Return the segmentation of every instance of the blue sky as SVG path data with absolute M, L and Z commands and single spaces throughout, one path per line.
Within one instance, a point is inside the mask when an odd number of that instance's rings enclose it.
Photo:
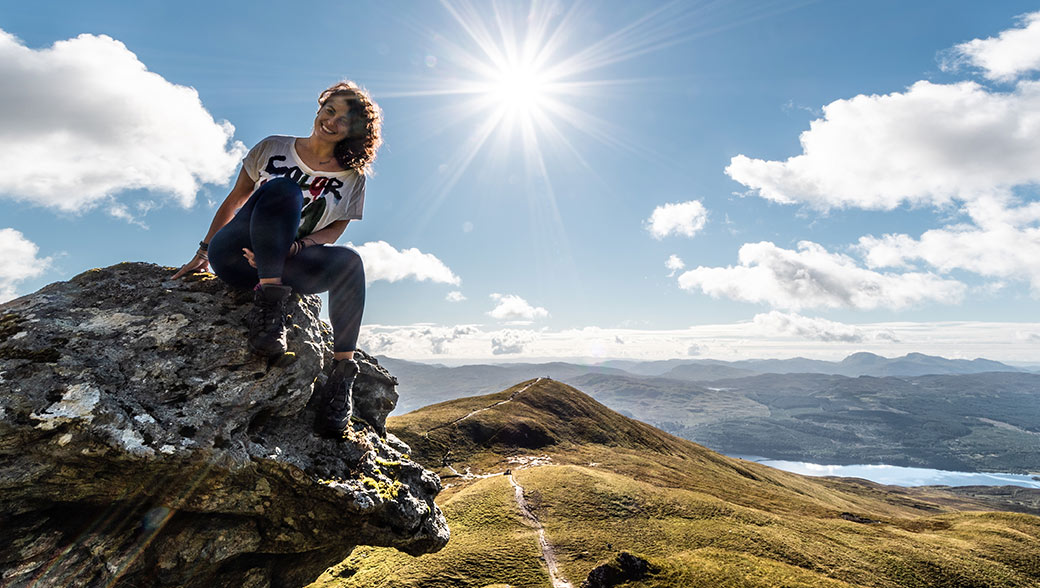
M 269 134 L 308 134 L 321 89 L 346 77 L 367 87 L 383 109 L 385 143 L 368 184 L 364 220 L 351 223 L 341 241 L 360 248 L 371 280 L 361 345 L 372 352 L 427 361 L 707 357 L 724 359 L 805 356 L 834 359 L 862 349 L 890 356 L 911 352 L 1036 362 L 1040 325 L 1034 317 L 1040 292 L 1040 165 L 1040 19 L 1035 2 L 623 2 L 302 2 L 289 11 L 283 2 L 39 2 L 0 5 L 0 136 L 7 179 L 0 181 L 0 296 L 8 299 L 97 266 L 133 259 L 177 266 L 187 261 L 228 189 L 242 151 Z

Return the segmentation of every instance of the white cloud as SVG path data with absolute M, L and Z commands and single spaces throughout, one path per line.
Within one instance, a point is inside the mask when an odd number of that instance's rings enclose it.
M 397 340 L 394 333 L 367 333 L 363 332 L 358 341 L 359 347 L 364 349 L 370 353 L 394 353 Z
M 1016 334 L 1016 338 L 1021 341 L 1036 342 L 1040 342 L 1040 333 L 1037 332 L 1021 331 Z
M 685 268 L 685 263 L 676 254 L 672 254 L 665 263 L 666 268 L 670 270 L 668 277 L 674 276 L 676 272 L 681 270 Z
M 0 229 L 0 303 L 16 297 L 16 286 L 18 282 L 41 275 L 47 268 L 51 262 L 51 258 L 41 258 L 37 257 L 39 250 L 38 246 L 24 237 L 23 233 L 11 228 Z
M 524 352 L 525 346 L 534 339 L 534 334 L 530 331 L 502 331 L 500 334 L 491 338 L 491 351 L 493 355 L 519 354 Z
M 548 312 L 545 308 L 539 307 L 534 307 L 522 298 L 516 295 L 506 295 L 494 293 L 489 296 L 498 303 L 495 308 L 487 313 L 491 317 L 500 320 L 529 321 L 539 318 L 544 318 L 549 316 Z
M 478 334 L 480 330 L 475 326 L 471 325 L 444 326 L 415 325 L 407 327 L 399 327 L 389 331 L 368 328 L 363 329 L 359 337 L 359 346 L 373 353 L 393 354 L 398 353 L 406 356 L 411 353 L 423 352 L 435 355 L 442 355 L 451 353 L 452 348 L 451 344 L 458 340 Z
M 953 303 L 961 301 L 966 288 L 961 282 L 941 278 L 931 273 L 882 273 L 859 267 L 853 259 L 845 255 L 828 252 L 818 244 L 802 240 L 797 251 L 781 248 L 770 242 L 749 243 L 742 245 L 738 255 L 739 265 L 724 267 L 698 267 L 681 274 L 678 279 L 679 287 L 688 290 L 699 290 L 714 297 L 725 297 L 746 302 L 766 303 L 774 307 L 794 310 L 817 307 L 845 307 L 858 309 L 901 308 L 927 301 Z
M 464 301 L 467 299 L 461 291 L 450 291 L 446 296 L 446 300 L 450 302 L 459 302 Z
M 803 153 L 782 161 L 767 161 L 740 155 L 733 158 L 725 173 L 765 198 L 782 203 L 805 203 L 820 209 L 847 207 L 890 210 L 904 203 L 944 206 L 955 200 L 967 201 L 982 196 L 1007 193 L 1012 187 L 1040 182 L 1040 141 L 1036 140 L 1040 122 L 1040 82 L 1021 81 L 1011 93 L 994 93 L 973 82 L 942 85 L 920 80 L 904 92 L 885 95 L 863 95 L 833 102 L 824 107 L 824 117 L 814 121 L 800 137 Z
M 957 208 L 970 219 L 925 232 L 918 237 L 900 233 L 863 236 L 854 250 L 863 254 L 868 268 L 895 268 L 908 273 L 879 275 L 929 281 L 938 280 L 933 274 L 913 273 L 919 267 L 945 274 L 956 270 L 971 272 L 987 278 L 1029 281 L 1035 294 L 1040 296 L 1040 267 L 1034 262 L 1040 254 L 1040 202 L 1021 203 L 1016 194 L 1033 194 L 1040 181 L 1040 81 L 1022 79 L 1008 92 L 996 92 L 972 81 L 945 85 L 919 81 L 904 91 L 883 95 L 862 95 L 832 102 L 800 137 L 802 153 L 783 161 L 765 161 L 741 155 L 734 157 L 725 172 L 764 198 L 783 203 L 802 203 L 820 209 L 851 207 L 889 211 L 904 204 L 940 207 L 947 214 Z M 1040 11 L 1020 17 L 1020 27 L 1001 32 L 997 37 L 963 43 L 945 53 L 955 61 L 982 68 L 988 79 L 1010 81 L 1025 73 L 1040 69 Z M 948 280 L 932 299 L 953 301 L 964 292 Z M 999 281 L 973 290 L 985 293 L 1001 286 Z M 742 299 L 767 300 L 767 295 L 750 296 L 744 288 Z
M 177 85 L 150 71 L 124 44 L 107 36 L 84 34 L 39 50 L 27 48 L 15 37 L 0 29 L 0 78 L 3 82 L 0 116 L 0 144 L 18 146 L 0 151 L 0 195 L 67 212 L 83 211 L 126 189 L 146 189 L 171 195 L 180 205 L 191 206 L 201 183 L 224 184 L 230 179 L 246 149 L 240 142 L 230 140 L 235 128 L 226 121 L 218 122 L 205 110 L 195 89 Z
M 922 261 L 942 272 L 965 270 L 985 277 L 1028 280 L 1035 294 L 1040 295 L 1040 265 L 1036 264 L 1040 256 L 1040 202 L 1024 206 L 1015 206 L 1001 200 L 987 198 L 974 201 L 963 208 L 975 224 L 963 223 L 926 231 L 917 239 L 905 234 L 885 234 L 880 237 L 869 235 L 860 238 L 857 249 L 862 252 L 869 267 L 909 267 L 913 262 Z
M 1002 31 L 998 36 L 985 39 L 976 39 L 956 45 L 949 53 L 954 56 L 953 63 L 944 63 L 944 70 L 963 62 L 982 69 L 985 77 L 992 80 L 1005 82 L 1011 81 L 1025 73 L 1040 69 L 1040 12 L 1033 12 L 1020 17 L 1021 27 Z
M 860 327 L 820 318 L 806 317 L 798 314 L 775 311 L 767 313 L 757 314 L 751 322 L 766 335 L 790 335 L 806 339 L 828 342 L 858 343 L 867 340 L 883 340 L 896 342 L 898 338 L 889 330 L 866 330 Z
M 459 285 L 461 281 L 445 264 L 434 255 L 422 252 L 415 248 L 398 250 L 384 241 L 375 241 L 352 247 L 361 255 L 364 262 L 366 281 L 370 283 L 380 280 L 394 282 L 408 278 L 423 281 Z
M 436 354 L 444 354 L 448 352 L 448 344 L 462 337 L 471 335 L 477 332 L 476 328 L 472 326 L 458 326 L 448 329 L 444 329 L 430 328 L 423 331 L 422 336 L 429 340 L 432 351 Z
M 756 358 L 788 358 L 797 356 L 838 361 L 853 352 L 866 351 L 889 357 L 915 352 L 954 358 L 972 359 L 978 357 L 1007 361 L 1035 363 L 1040 342 L 1040 322 L 989 323 L 960 321 L 940 322 L 894 322 L 845 325 L 787 314 L 789 331 L 763 329 L 764 318 L 721 324 L 707 324 L 668 330 L 588 327 L 557 330 L 545 329 L 487 328 L 478 326 L 392 325 L 363 325 L 359 342 L 362 349 L 404 359 L 439 362 L 528 361 L 577 361 L 588 362 L 613 358 L 656 360 L 697 356 L 728 360 Z M 449 337 L 457 329 L 467 329 L 467 334 L 461 335 L 437 349 L 433 342 L 438 337 Z M 862 339 L 857 341 L 841 336 L 848 329 L 857 329 Z
M 646 221 L 648 230 L 654 238 L 661 239 L 670 234 L 677 234 L 692 237 L 704 227 L 707 217 L 707 211 L 701 202 L 697 200 L 679 203 L 671 203 L 659 206 L 654 210 L 650 218 Z
M 150 227 L 133 213 L 130 210 L 126 205 L 117 202 L 110 205 L 107 210 L 108 214 L 115 218 L 119 219 L 138 226 L 146 230 Z M 147 213 L 147 208 L 142 210 Z

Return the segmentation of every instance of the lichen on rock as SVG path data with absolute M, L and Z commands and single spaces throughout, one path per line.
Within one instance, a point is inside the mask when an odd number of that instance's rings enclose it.
M 414 555 L 439 550 L 448 540 L 448 528 L 433 499 L 441 489 L 439 477 L 407 458 L 408 448 L 381 427 L 396 402 L 395 379 L 365 353 L 358 353 L 362 370 L 355 387 L 356 402 L 367 403 L 368 414 L 382 415 L 377 423 L 354 422 L 342 442 L 323 439 L 312 433 L 315 408 L 309 400 L 331 359 L 331 333 L 318 316 L 320 301 L 315 295 L 294 298 L 287 356 L 272 362 L 247 351 L 243 319 L 252 298 L 204 275 L 181 281 L 168 280 L 174 270 L 150 264 L 126 263 L 90 271 L 0 306 L 0 584 L 7 586 L 51 585 L 104 586 L 294 586 L 308 583 L 359 545 L 391 546 Z

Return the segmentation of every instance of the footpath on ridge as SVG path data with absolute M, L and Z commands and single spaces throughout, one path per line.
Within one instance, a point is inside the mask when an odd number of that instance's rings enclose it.
M 507 474 L 514 489 L 515 501 L 526 523 L 538 530 L 538 539 L 543 559 L 546 563 L 553 588 L 573 588 L 572 584 L 566 579 L 560 570 L 557 561 L 555 551 L 536 515 L 532 512 L 524 497 L 524 490 L 514 477 L 511 469 L 505 471 L 482 474 L 472 474 L 467 467 L 464 473 L 460 473 L 452 464 L 447 462 L 446 455 L 444 466 L 455 475 L 467 480 L 485 478 Z M 436 430 L 453 426 L 482 412 L 511 402 L 520 395 L 546 378 L 540 377 L 515 392 L 506 399 L 473 411 L 464 416 L 426 431 L 423 435 L 428 440 L 430 433 Z M 538 458 L 524 461 L 517 469 L 553 465 L 550 460 Z

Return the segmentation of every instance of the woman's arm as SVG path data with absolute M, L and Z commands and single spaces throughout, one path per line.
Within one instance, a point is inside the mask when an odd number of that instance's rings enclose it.
M 306 246 L 335 243 L 344 232 L 350 220 L 339 220 L 331 223 L 327 226 L 306 236 L 302 240 Z
M 243 168 L 240 173 L 234 187 L 217 210 L 207 233 L 202 242 L 208 244 L 214 235 L 232 219 L 236 210 L 242 206 L 253 192 L 254 182 Z M 173 275 L 171 279 L 177 279 L 189 273 L 201 271 L 205 271 L 208 267 L 208 258 L 205 251 L 200 247 L 191 261 L 181 267 L 179 271 Z
M 289 251 L 289 257 L 292 257 L 300 253 L 304 248 L 325 244 L 335 243 L 344 231 L 350 219 L 347 220 L 335 221 L 324 228 L 294 241 Z M 246 256 L 252 266 L 255 267 L 255 263 L 253 259 L 253 255 L 250 250 L 246 250 Z

